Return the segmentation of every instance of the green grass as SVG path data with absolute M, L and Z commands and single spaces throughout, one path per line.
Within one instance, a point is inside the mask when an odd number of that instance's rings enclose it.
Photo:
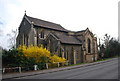
M 116 56 L 114 57 L 102 59 L 95 61 L 96 62 L 104 61 L 109 60 L 113 58 L 117 58 L 119 56 Z M 88 63 L 80 63 L 76 64 L 72 64 L 67 66 L 74 66 L 84 64 L 90 64 Z M 93 62 L 92 61 L 92 63 L 93 63 Z
M 80 63 L 76 64 L 72 64 L 67 66 L 74 66 L 84 64 L 88 64 L 86 63 Z
M 117 56 L 109 58 L 107 58 L 98 60 L 95 62 L 104 61 L 108 60 L 119 57 Z
M 102 59 L 95 61 L 97 62 L 104 61 L 112 59 L 113 58 L 104 58 L 106 59 Z

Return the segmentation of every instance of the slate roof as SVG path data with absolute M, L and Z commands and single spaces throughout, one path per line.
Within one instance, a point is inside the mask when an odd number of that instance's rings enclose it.
M 65 34 L 53 33 L 53 35 L 54 35 L 62 42 L 60 43 L 69 44 L 76 44 L 80 45 L 81 43 L 76 37 L 68 35 L 64 33 Z
M 82 31 L 78 31 L 75 33 L 79 33 L 87 31 L 85 30 L 80 30 Z
M 52 29 L 62 31 L 68 32 L 66 31 L 69 31 L 64 28 L 59 24 L 54 23 L 47 21 L 36 18 L 31 17 L 26 15 L 26 16 L 28 19 L 29 20 L 32 22 L 33 22 L 34 25 L 41 27 Z

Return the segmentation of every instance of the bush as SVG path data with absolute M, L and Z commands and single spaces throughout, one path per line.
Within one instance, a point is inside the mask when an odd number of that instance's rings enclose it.
M 27 47 L 25 46 L 20 46 L 18 49 L 18 50 L 23 52 L 24 56 L 29 59 L 30 58 L 34 58 L 35 62 L 35 64 L 37 64 L 43 62 L 48 62 L 48 58 L 50 57 L 50 53 L 47 49 L 42 47 L 41 45 L 41 47 L 35 46 L 31 46 L 33 45 Z
M 48 64 L 49 68 L 53 68 L 58 67 L 58 63 L 50 63 Z
M 28 70 L 32 70 L 34 69 L 34 65 L 38 65 L 39 70 L 40 69 L 42 69 L 46 68 L 46 63 L 50 63 L 61 62 L 65 62 L 66 60 L 65 58 L 59 57 L 56 55 L 49 54 L 51 53 L 45 48 L 44 49 L 41 45 L 40 47 L 31 45 L 27 47 L 23 45 L 24 46 L 20 46 L 16 49 L 12 49 L 8 51 L 4 51 L 3 58 L 3 64 L 4 66 L 2 67 L 19 67 L 19 66 L 23 68 L 24 71 Z M 53 66 L 53 67 L 57 65 L 56 63 L 56 65 L 52 64 L 51 66 Z
M 54 55 L 50 57 L 50 61 L 51 63 L 60 62 L 65 62 L 67 60 L 64 58 L 56 56 L 58 55 Z
M 22 62 L 23 58 L 23 54 L 22 53 L 18 53 L 18 50 L 16 49 L 12 49 L 8 51 L 6 50 L 4 50 L 2 56 L 2 60 L 3 64 L 2 62 L 3 66 L 9 67 L 11 67 L 22 66 L 20 65 L 24 62 Z

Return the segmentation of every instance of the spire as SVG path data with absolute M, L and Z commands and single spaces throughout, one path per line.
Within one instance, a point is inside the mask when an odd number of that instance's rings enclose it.
M 89 30 L 88 26 L 86 29 L 87 30 Z
M 26 14 L 26 9 L 25 11 L 25 16 Z

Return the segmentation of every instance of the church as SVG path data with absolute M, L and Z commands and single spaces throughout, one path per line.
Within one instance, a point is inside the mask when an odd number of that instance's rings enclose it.
M 25 14 L 21 22 L 18 31 L 19 29 L 18 35 L 16 39 L 16 43 L 17 47 L 20 45 L 27 45 L 25 46 L 31 45 L 35 45 L 39 46 L 42 45 L 49 50 L 51 54 L 55 54 L 61 57 L 63 57 L 68 60 L 69 64 L 75 64 L 79 63 L 92 62 L 97 60 L 98 56 L 98 52 L 97 39 L 91 31 L 87 27 L 85 30 L 79 31 L 70 31 L 64 28 L 59 24 L 58 24 L 51 22 L 47 21 L 32 17 L 29 16 Z

